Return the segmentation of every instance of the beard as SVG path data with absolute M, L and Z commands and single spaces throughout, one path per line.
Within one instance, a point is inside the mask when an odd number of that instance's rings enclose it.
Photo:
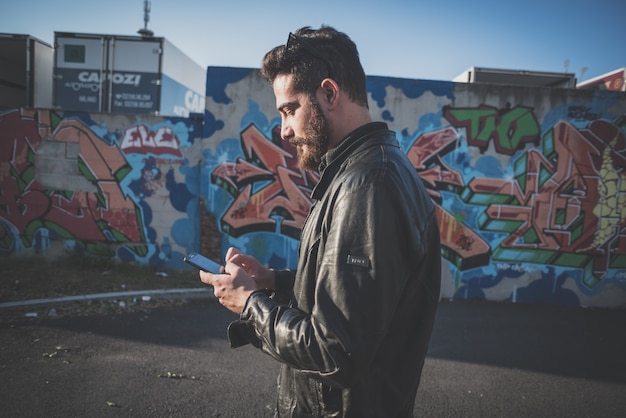
M 292 145 L 296 146 L 299 165 L 301 168 L 313 171 L 317 171 L 321 162 L 322 157 L 328 150 L 329 139 L 328 138 L 328 123 L 316 99 L 312 97 L 311 102 L 311 115 L 307 124 L 304 128 L 304 137 L 295 137 L 290 141 Z

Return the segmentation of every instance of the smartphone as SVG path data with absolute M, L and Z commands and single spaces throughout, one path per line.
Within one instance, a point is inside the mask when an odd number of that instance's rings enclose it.
M 200 254 L 196 253 L 192 253 L 187 255 L 184 259 L 185 262 L 193 266 L 198 269 L 215 274 L 221 274 L 221 265 L 215 261 L 212 260 Z

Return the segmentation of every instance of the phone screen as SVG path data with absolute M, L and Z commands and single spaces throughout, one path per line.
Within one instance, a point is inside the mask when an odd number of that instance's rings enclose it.
M 192 253 L 187 255 L 184 259 L 185 262 L 197 268 L 197 269 L 205 271 L 216 274 L 220 274 L 221 265 L 218 263 L 200 254 Z

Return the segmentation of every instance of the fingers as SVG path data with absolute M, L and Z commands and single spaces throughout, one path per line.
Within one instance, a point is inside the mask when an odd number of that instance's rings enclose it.
M 227 287 L 234 288 L 235 274 L 240 267 L 236 265 L 231 263 L 224 266 L 222 266 L 222 274 L 214 274 L 209 272 L 201 271 L 199 273 L 201 281 L 206 284 L 214 287 L 215 292 L 221 291 L 223 293 L 225 292 Z
M 226 266 L 227 274 L 214 274 L 203 272 L 201 275 L 202 282 L 212 286 L 214 295 L 221 305 L 233 312 L 239 314 L 241 313 L 248 297 L 256 288 L 254 281 L 246 274 L 244 270 L 237 265 L 229 262 Z
M 213 287 L 213 292 L 218 302 L 231 311 L 240 314 L 249 296 L 258 286 L 254 278 L 258 271 L 262 266 L 254 257 L 246 255 L 234 247 L 230 247 L 227 252 L 225 259 L 226 263 L 221 268 L 221 274 L 215 274 L 203 271 L 199 273 L 202 282 Z
M 211 285 L 211 281 L 213 274 L 207 272 L 201 271 L 199 273 L 200 281 L 208 285 Z
M 221 298 L 225 295 L 227 291 L 226 286 L 224 280 L 220 280 L 220 275 L 210 273 L 201 271 L 200 274 L 200 278 L 202 282 L 213 287 L 214 294 L 217 299 L 221 301 Z
M 252 256 L 245 254 L 236 248 L 230 247 L 227 252 L 225 259 L 226 263 L 233 263 L 245 269 L 250 273 L 252 270 L 257 269 L 261 264 Z
M 234 247 L 230 247 L 227 251 L 225 259 L 226 262 L 229 262 L 233 257 L 237 255 L 242 254 L 242 252 L 238 250 L 238 249 Z

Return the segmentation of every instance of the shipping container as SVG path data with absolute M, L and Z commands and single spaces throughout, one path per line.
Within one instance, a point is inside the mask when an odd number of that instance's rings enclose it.
M 165 38 L 55 32 L 54 99 L 54 106 L 69 110 L 123 113 L 145 113 L 167 116 L 188 117 L 190 113 L 204 113 L 206 70 L 183 53 Z
M 52 83 L 54 51 L 52 46 L 30 35 L 0 33 L 0 106 L 13 108 L 24 107 L 52 107 Z
M 577 87 L 581 89 L 594 90 L 624 91 L 626 91 L 626 67 L 620 68 L 594 78 L 579 83 Z

